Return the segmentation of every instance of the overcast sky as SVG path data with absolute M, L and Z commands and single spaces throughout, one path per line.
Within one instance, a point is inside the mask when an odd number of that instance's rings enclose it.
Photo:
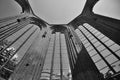
M 82 10 L 86 1 L 87 0 L 29 0 L 30 3 L 35 14 L 44 20 L 51 24 L 65 24 L 71 21 L 72 20 L 81 13 Z M 95 6 L 94 8 L 94 12 L 97 13 L 108 16 L 115 18 L 120 19 L 120 0 L 100 0 Z M 16 2 L 13 1 L 15 0 L 0 0 L 0 18 L 3 17 L 13 15 L 19 14 L 21 12 L 21 8 L 20 7 Z
M 13 0 L 0 0 L 0 18 L 3 18 L 9 16 L 13 16 L 20 13 L 21 11 L 21 7 Z

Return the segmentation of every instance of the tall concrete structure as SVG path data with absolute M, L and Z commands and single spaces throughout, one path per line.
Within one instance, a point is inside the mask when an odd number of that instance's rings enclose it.
M 49 24 L 45 21 L 35 15 L 28 1 L 29 0 L 15 0 L 22 8 L 22 13 L 19 14 L 11 17 L 3 18 L 5 19 L 0 19 L 0 80 L 119 80 L 120 78 L 120 39 L 118 35 L 120 35 L 120 20 L 118 20 L 108 17 L 96 14 L 92 11 L 94 6 L 98 0 L 87 0 L 87 1 L 83 10 L 82 13 L 69 23 L 68 24 L 60 25 L 51 25 Z

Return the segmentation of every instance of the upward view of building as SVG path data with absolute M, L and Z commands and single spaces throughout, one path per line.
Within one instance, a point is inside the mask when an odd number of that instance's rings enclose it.
M 105 16 L 96 14 L 92 11 L 94 6 L 99 0 L 87 0 L 83 10 L 81 14 L 67 24 L 56 25 L 50 24 L 35 15 L 30 5 L 28 0 L 14 0 L 21 6 L 22 10 L 22 11 L 19 15 L 11 16 L 4 18 L 0 19 L 0 80 L 120 80 L 120 36 L 119 38 L 120 32 L 120 20 L 119 20 Z

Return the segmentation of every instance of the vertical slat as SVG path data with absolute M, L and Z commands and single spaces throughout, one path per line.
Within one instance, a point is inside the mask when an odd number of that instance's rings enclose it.
M 100 53 L 90 41 L 80 29 L 79 30 L 85 37 L 87 39 L 97 52 L 105 62 L 108 66 L 113 72 L 113 73 L 117 73 L 116 72 L 111 66 L 104 58 Z
M 14 29 L 11 29 L 11 31 L 8 31 L 6 33 L 4 33 L 4 35 L 0 36 L 0 41 L 4 40 L 5 38 L 9 37 L 11 35 L 21 29 L 24 28 L 25 26 L 29 24 L 29 21 L 25 22 L 25 24 L 23 24 L 21 23 L 21 24 L 17 24 L 13 26 L 14 27 Z M 22 24 L 22 25 L 21 24 Z
M 51 69 L 50 76 L 50 80 L 52 80 L 53 70 L 54 60 L 55 48 L 56 37 L 56 33 L 54 36 L 54 40 L 53 51 L 51 64 Z
M 61 34 L 59 34 L 59 38 L 60 48 L 60 77 L 61 79 L 59 80 L 64 80 L 62 79 L 63 73 L 63 67 L 62 62 L 63 64 L 62 59 L 62 54 L 61 49 L 62 51 L 61 46 Z
M 17 53 L 24 44 L 24 42 L 25 44 L 27 40 L 34 34 L 37 29 L 37 27 L 28 37 L 20 46 L 12 56 L 0 67 L 1 70 L 13 56 Z

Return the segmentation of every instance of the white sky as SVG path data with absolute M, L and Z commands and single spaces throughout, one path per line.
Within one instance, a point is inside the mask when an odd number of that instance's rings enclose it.
M 20 6 L 13 0 L 0 0 L 0 18 L 8 17 L 9 16 L 13 16 L 19 14 L 20 14 L 21 10 L 22 10 Z
M 120 19 L 120 0 L 101 0 L 94 6 L 94 10 L 92 10 L 96 13 L 103 15 L 112 17 L 118 19 Z
M 86 0 L 75 0 L 77 1 L 73 0 L 29 0 L 30 3 L 32 7 L 34 12 L 35 12 L 35 14 L 39 16 L 45 20 L 49 23 L 56 23 L 54 24 L 61 23 L 67 23 L 69 22 L 81 13 L 82 10 Z
M 47 22 L 51 24 L 66 24 L 68 23 L 80 14 L 83 8 L 86 1 L 87 0 L 29 0 L 30 3 L 32 7 L 35 14 Z M 107 16 L 109 16 L 115 18 L 120 19 L 120 7 L 119 3 L 120 5 L 120 0 L 101 0 L 95 5 L 94 9 L 94 12 L 100 14 Z M 20 13 L 21 11 L 21 9 L 19 5 L 13 0 L 0 0 L 0 18 L 7 16 L 11 16 L 12 14 L 12 16 Z
M 42 18 L 49 23 L 58 24 L 56 23 L 60 24 L 58 23 L 64 23 L 62 24 L 70 22 L 72 20 L 81 13 L 82 10 L 86 1 L 87 0 L 29 0 L 30 3 L 35 13 L 36 14 Z M 96 5 L 94 8 L 94 12 L 99 13 L 103 15 L 109 16 L 115 18 L 120 19 L 120 7 L 119 3 L 120 5 L 120 0 L 100 0 Z

